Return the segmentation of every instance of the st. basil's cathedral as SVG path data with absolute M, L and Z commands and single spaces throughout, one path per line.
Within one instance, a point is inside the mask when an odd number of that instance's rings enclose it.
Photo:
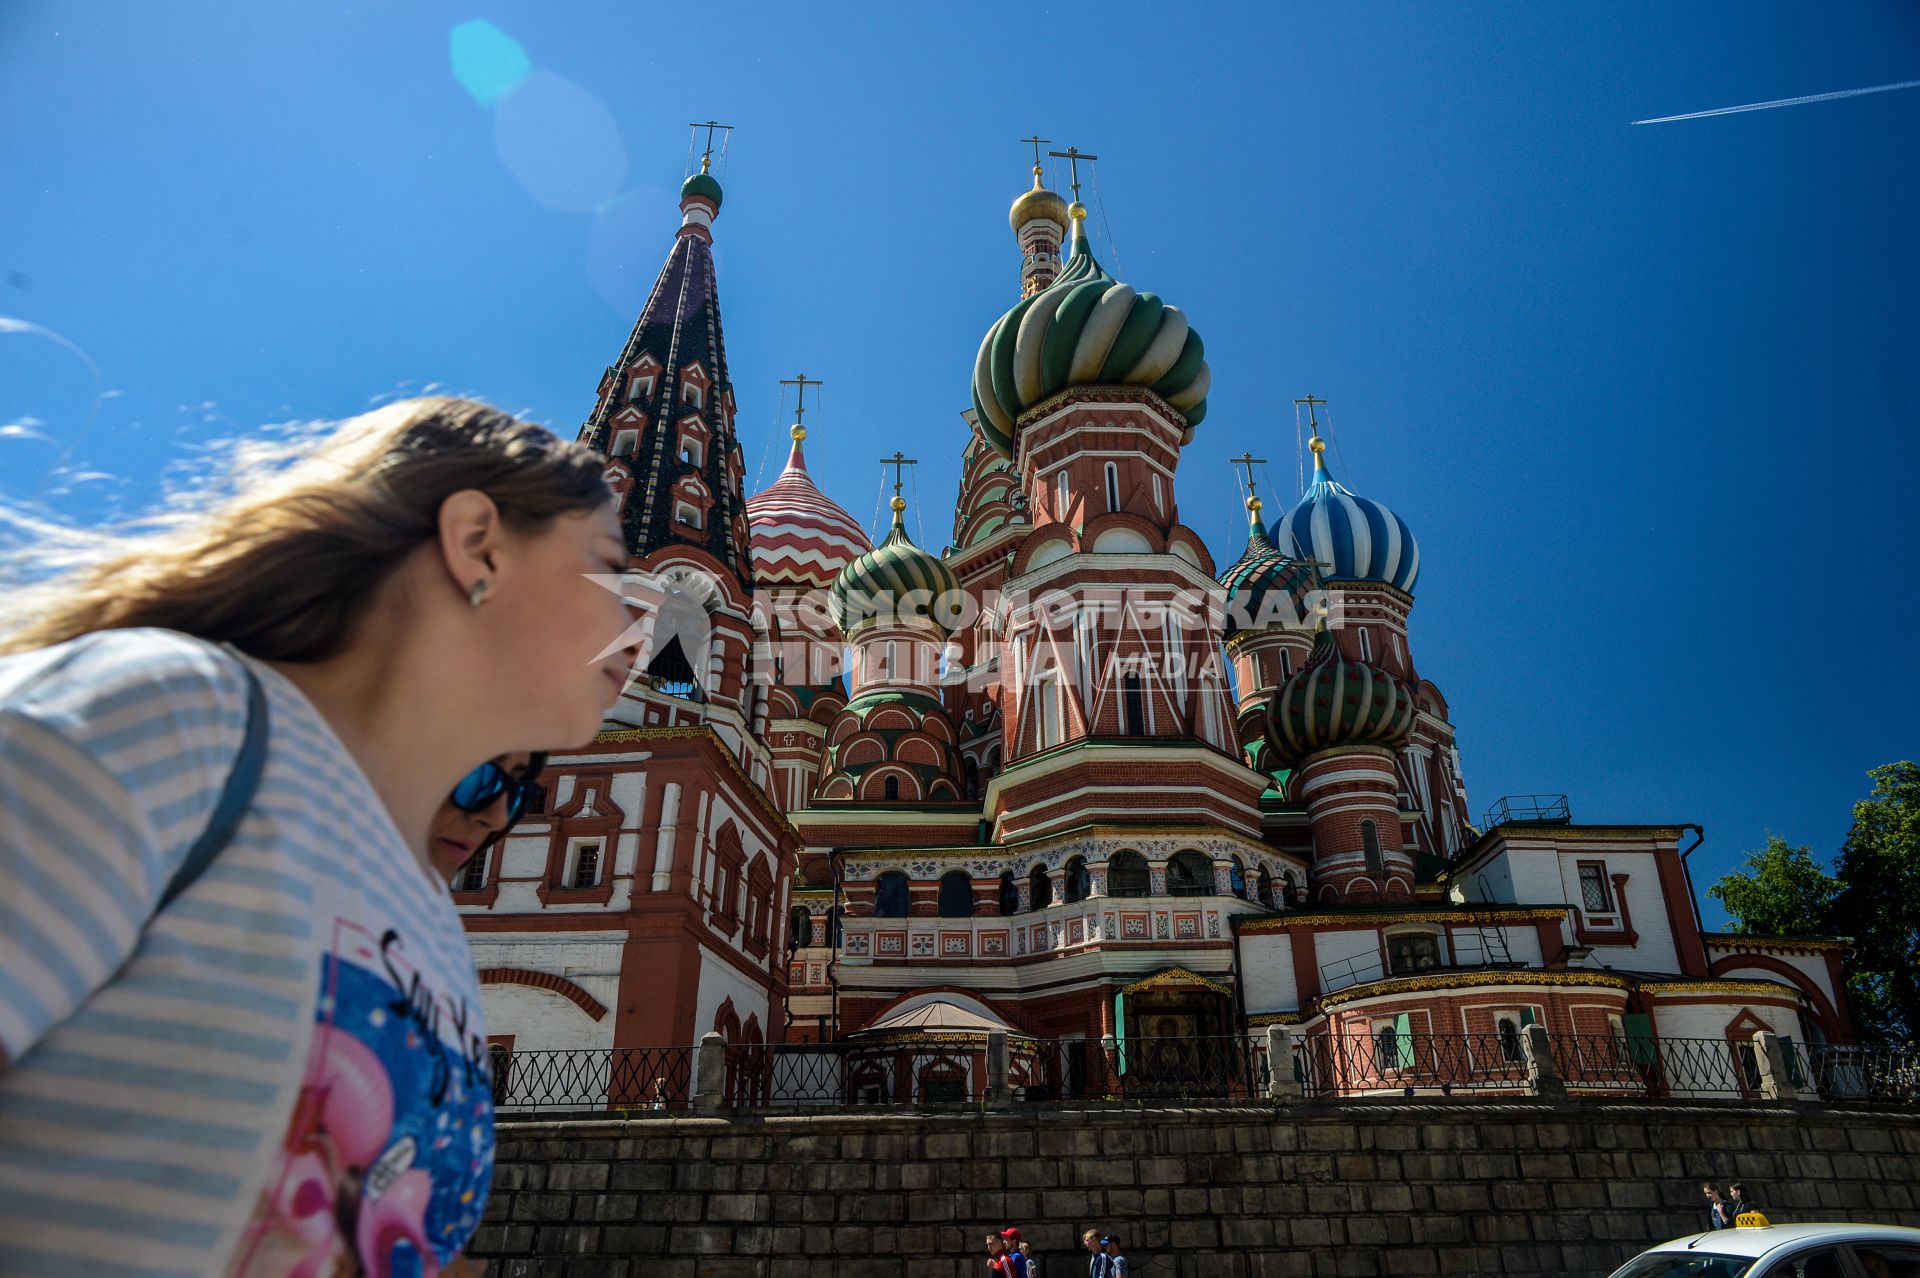
M 949 545 L 915 545 L 896 483 L 891 528 L 878 545 L 808 469 L 801 423 L 779 478 L 748 497 L 711 246 L 724 195 L 706 161 L 680 190 L 681 224 L 637 323 L 602 376 L 580 438 L 605 456 L 648 615 L 647 658 L 591 746 L 550 760 L 544 805 L 454 884 L 479 966 L 497 1061 L 522 1051 L 686 1046 L 715 1031 L 732 1044 L 826 1041 L 908 1049 L 851 1088 L 858 1099 L 977 1095 L 978 1044 L 989 1034 L 1071 1048 L 1219 1040 L 1284 1024 L 1301 1043 L 1362 1041 L 1411 1066 L 1423 1041 L 1483 1041 L 1512 1060 L 1523 1027 L 1631 1046 L 1678 1038 L 1744 1044 L 1763 1028 L 1789 1042 L 1852 1041 L 1835 943 L 1703 933 L 1687 868 L 1697 825 L 1577 823 L 1560 799 L 1505 800 L 1474 821 L 1446 697 L 1417 667 L 1412 620 L 1422 554 L 1408 522 L 1334 476 L 1316 427 L 1311 483 L 1273 520 L 1248 479 L 1246 541 L 1217 556 L 1180 517 L 1176 471 L 1204 424 L 1211 374 L 1199 333 L 1181 309 L 1109 275 L 1088 244 L 1085 207 L 1034 181 L 1011 205 L 1019 293 L 986 331 L 971 367 L 972 400 L 949 436 L 963 463 Z M 1072 1095 L 1085 1070 L 1021 1078 L 1044 1054 L 1015 1052 L 1015 1084 Z

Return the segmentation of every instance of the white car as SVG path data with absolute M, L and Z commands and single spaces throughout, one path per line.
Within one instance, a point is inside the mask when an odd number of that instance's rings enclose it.
M 1920 1229 L 1891 1226 L 1838 1224 L 1771 1224 L 1758 1212 L 1742 1214 L 1736 1227 L 1681 1237 L 1648 1250 L 1615 1271 L 1610 1278 L 1920 1278 Z

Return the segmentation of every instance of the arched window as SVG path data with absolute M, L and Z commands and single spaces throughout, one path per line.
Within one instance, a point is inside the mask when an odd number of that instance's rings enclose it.
M 1042 909 L 1052 904 L 1052 881 L 1044 865 L 1036 864 L 1029 875 L 1030 896 L 1033 909 Z
M 1006 871 L 1001 874 L 999 881 L 999 911 L 1002 916 L 1010 916 L 1018 913 L 1018 894 L 1017 881 L 1011 871 Z
M 1232 895 L 1245 901 L 1248 896 L 1246 875 L 1244 863 L 1240 857 L 1236 856 L 1232 859 L 1230 870 L 1230 888 Z
M 1362 820 L 1361 829 L 1363 845 L 1363 854 L 1366 868 L 1369 872 L 1380 873 L 1383 869 L 1383 863 L 1376 823 L 1371 820 Z
M 1256 898 L 1259 903 L 1270 908 L 1276 908 L 1272 875 L 1266 867 L 1262 866 L 1259 871 L 1256 880 Z
M 1362 661 L 1370 663 L 1373 659 L 1373 654 L 1370 634 L 1367 628 L 1363 626 L 1356 629 L 1359 652 Z
M 1176 854 L 1168 863 L 1167 874 L 1168 892 L 1170 896 L 1183 897 L 1211 895 L 1214 891 L 1213 868 L 1210 860 L 1197 852 L 1185 851 Z
M 1070 904 L 1082 902 L 1087 899 L 1090 889 L 1090 877 L 1085 858 L 1081 856 L 1074 856 L 1066 864 L 1063 871 L 1063 888 L 1066 902 Z
M 1120 510 L 1120 498 L 1116 464 L 1110 461 L 1104 464 L 1104 473 L 1108 512 Z
M 1124 735 L 1133 736 L 1144 735 L 1146 730 L 1145 701 L 1140 675 L 1136 672 L 1129 671 L 1122 676 L 1122 731 Z
M 1300 884 L 1295 875 L 1290 872 L 1284 876 L 1283 903 L 1289 906 L 1297 905 L 1301 899 L 1301 889 Z
M 945 918 L 959 918 L 972 916 L 973 911 L 972 880 L 964 870 L 953 870 L 942 876 L 939 882 L 938 903 L 939 916 Z
M 1108 862 L 1108 895 L 1116 897 L 1146 897 L 1150 890 L 1150 872 L 1146 861 L 1138 852 L 1124 850 L 1115 854 Z
M 879 917 L 904 918 L 909 914 L 910 894 L 907 876 L 900 871 L 888 871 L 880 874 L 875 887 L 875 915 Z
M 890 775 L 883 779 L 883 798 L 890 801 L 897 800 L 900 796 L 899 776 Z
M 1291 678 L 1293 671 L 1291 655 L 1287 650 L 1282 650 L 1279 654 L 1280 679 L 1282 683 Z
M 811 915 L 805 906 L 795 906 L 790 910 L 789 931 L 787 943 L 790 950 L 811 944 Z

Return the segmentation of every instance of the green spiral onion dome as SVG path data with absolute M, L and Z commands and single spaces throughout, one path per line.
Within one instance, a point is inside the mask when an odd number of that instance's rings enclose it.
M 1270 626 L 1303 626 L 1309 615 L 1313 594 L 1323 586 L 1314 564 L 1289 556 L 1271 543 L 1260 518 L 1261 503 L 1258 496 L 1247 498 L 1250 521 L 1247 547 L 1239 559 L 1222 571 L 1217 582 L 1224 588 L 1226 616 L 1225 637 Z
M 954 631 L 964 601 L 956 577 L 940 558 L 914 545 L 906 533 L 902 516 L 906 503 L 898 497 L 893 499 L 894 522 L 890 534 L 878 547 L 856 558 L 839 573 L 829 590 L 829 611 L 837 625 L 848 635 L 865 623 L 889 617 L 926 619 L 948 634 Z
M 1008 456 L 1013 455 L 1018 419 L 1031 408 L 1072 385 L 1137 385 L 1151 390 L 1185 417 L 1184 445 L 1205 415 L 1210 376 L 1202 342 L 1181 311 L 1110 277 L 1094 259 L 1084 234 L 1084 207 L 1073 205 L 1073 254 L 1055 283 L 1017 304 L 989 330 L 980 348 L 973 379 L 973 401 L 979 423 L 989 442 Z
M 1369 745 L 1397 748 L 1409 738 L 1415 715 L 1414 690 L 1399 678 L 1377 667 L 1342 657 L 1330 631 L 1321 631 L 1308 662 L 1276 690 L 1266 707 L 1266 741 L 1272 762 L 1289 769 L 1316 752 L 1340 746 Z
M 691 176 L 683 183 L 680 199 L 683 203 L 690 198 L 697 196 L 709 200 L 714 206 L 716 214 L 722 202 L 722 189 L 718 181 L 704 170 Z

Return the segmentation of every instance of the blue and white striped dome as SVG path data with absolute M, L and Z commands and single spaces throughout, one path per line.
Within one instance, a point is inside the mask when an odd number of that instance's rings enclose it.
M 1421 562 L 1417 542 L 1405 521 L 1377 502 L 1357 495 L 1333 479 L 1324 462 L 1324 443 L 1317 436 L 1311 441 L 1315 454 L 1315 478 L 1297 505 L 1272 526 L 1271 541 L 1281 550 L 1297 558 L 1314 560 L 1326 566 L 1323 577 L 1332 583 L 1342 580 L 1380 581 L 1412 595 Z

